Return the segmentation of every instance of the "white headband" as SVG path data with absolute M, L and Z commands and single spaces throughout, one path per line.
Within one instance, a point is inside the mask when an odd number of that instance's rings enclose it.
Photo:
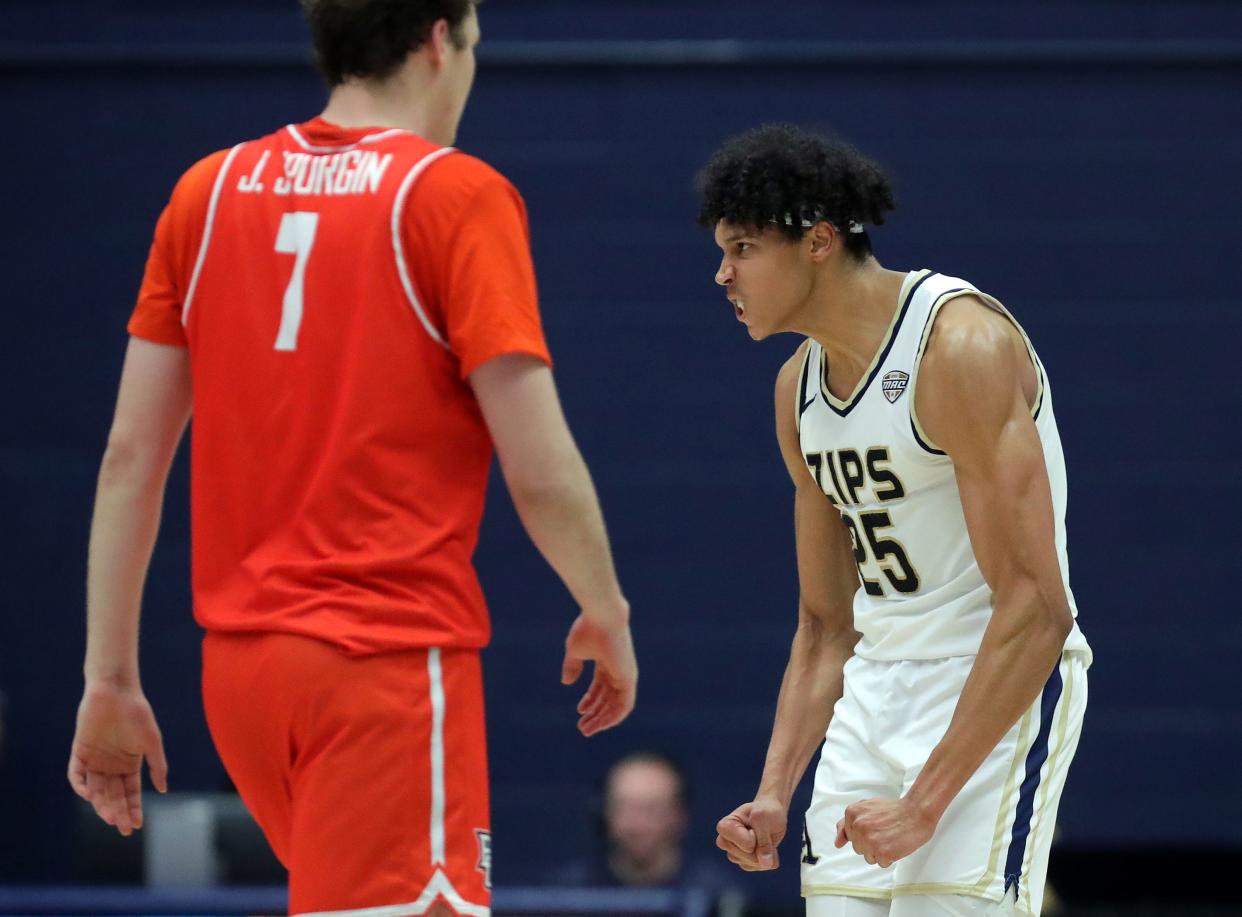
M 854 220 L 850 220 L 848 224 L 848 232 L 855 234 L 862 233 L 866 230 L 863 224 Z M 812 228 L 822 217 L 814 219 L 804 217 L 799 221 L 802 228 Z M 790 213 L 785 213 L 783 221 L 785 226 L 792 226 L 796 225 L 794 216 Z M 775 223 L 779 223 L 778 219 L 773 219 L 769 222 Z

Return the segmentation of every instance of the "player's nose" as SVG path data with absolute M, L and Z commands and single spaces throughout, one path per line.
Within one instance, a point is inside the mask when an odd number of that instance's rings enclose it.
M 727 286 L 733 282 L 734 276 L 734 270 L 732 265 L 723 261 L 715 275 L 715 281 L 718 285 Z

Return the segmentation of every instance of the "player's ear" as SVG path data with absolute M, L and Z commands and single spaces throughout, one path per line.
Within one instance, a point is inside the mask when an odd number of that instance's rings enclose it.
M 443 65 L 449 51 L 449 45 L 452 40 L 451 31 L 447 20 L 442 18 L 436 21 L 431 28 L 426 45 L 429 51 L 432 64 L 437 68 Z
M 826 220 L 820 220 L 811 227 L 807 236 L 809 244 L 809 252 L 813 261 L 820 264 L 829 256 L 837 244 L 838 240 L 838 233 L 831 223 Z

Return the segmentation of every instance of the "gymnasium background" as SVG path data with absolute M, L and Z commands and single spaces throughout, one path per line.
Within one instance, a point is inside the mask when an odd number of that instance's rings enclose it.
M 719 252 L 695 223 L 694 175 L 722 137 L 764 121 L 785 120 L 842 133 L 890 170 L 900 208 L 871 238 L 886 267 L 931 268 L 969 278 L 1007 303 L 1029 330 L 1050 372 L 1070 476 L 1069 551 L 1082 628 L 1096 649 L 1087 726 L 1063 803 L 1057 869 L 1070 896 L 1233 901 L 1242 844 L 1239 559 L 1239 268 L 1242 147 L 1242 4 L 1215 0 L 1184 2 L 889 0 L 853 4 L 788 0 L 490 0 L 483 7 L 479 78 L 457 144 L 506 172 L 528 200 L 545 320 L 567 414 L 598 484 L 633 617 L 643 674 L 638 711 L 623 728 L 586 742 L 573 730 L 576 692 L 558 686 L 561 639 L 575 609 L 528 543 L 495 480 L 478 559 L 496 625 L 487 665 L 497 885 L 529 885 L 594 840 L 594 802 L 605 763 L 632 747 L 661 747 L 683 760 L 695 785 L 693 844 L 710 851 L 715 820 L 754 792 L 796 611 L 790 488 L 772 434 L 771 382 L 795 339 L 751 343 L 712 280 Z M 7 698 L 0 776 L 0 884 L 74 882 L 78 812 L 63 775 L 80 683 L 85 552 L 95 474 L 109 423 L 130 312 L 154 222 L 178 174 L 203 154 L 317 113 L 323 99 L 293 0 L 8 1 L 0 11 L 0 238 L 5 288 L 0 368 L 3 504 L 0 690 Z M 143 679 L 166 737 L 173 789 L 215 791 L 224 784 L 198 702 L 198 633 L 189 611 L 185 455 L 175 470 L 144 608 Z M 789 838 L 782 873 L 749 887 L 775 906 L 797 906 L 796 837 Z

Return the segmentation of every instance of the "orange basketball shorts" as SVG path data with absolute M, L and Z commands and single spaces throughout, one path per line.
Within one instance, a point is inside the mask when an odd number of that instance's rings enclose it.
M 208 725 L 225 767 L 276 854 L 289 870 L 289 915 L 350 912 L 382 907 L 384 917 L 424 914 L 440 899 L 460 915 L 486 917 L 490 912 L 490 835 L 481 665 L 477 650 L 425 648 L 353 658 L 326 642 L 287 634 L 212 634 L 204 638 L 203 690 Z

